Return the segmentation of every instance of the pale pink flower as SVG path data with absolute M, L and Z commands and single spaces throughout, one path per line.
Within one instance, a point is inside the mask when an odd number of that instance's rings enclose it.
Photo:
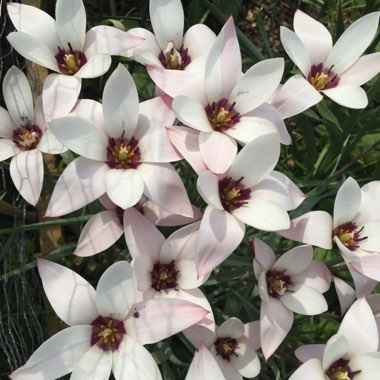
M 34 108 L 32 92 L 28 80 L 21 70 L 14 66 L 6 73 L 2 86 L 4 100 L 8 111 L 0 107 L 0 162 L 12 157 L 10 164 L 10 175 L 21 196 L 32 205 L 36 205 L 42 189 L 44 170 L 43 157 L 42 153 L 59 154 L 67 150 L 56 138 L 46 124 L 52 119 L 66 115 L 74 105 L 78 95 L 73 96 L 70 101 L 66 101 L 64 93 L 55 93 L 52 89 L 47 89 L 44 96 L 38 98 Z M 45 81 L 44 88 L 49 85 L 49 81 Z M 55 106 L 56 101 L 59 105 Z
M 87 281 L 70 269 L 46 260 L 38 259 L 38 267 L 46 295 L 56 313 L 69 327 L 54 335 L 40 346 L 30 358 L 26 364 L 11 374 L 11 379 L 24 380 L 24 379 L 43 380 L 49 378 L 58 378 L 72 371 L 71 379 L 82 379 L 86 378 L 106 380 L 112 371 L 117 379 L 162 379 L 158 367 L 148 350 L 143 347 L 144 344 L 157 342 L 186 328 L 202 319 L 207 312 L 199 306 L 179 300 L 152 300 L 135 304 L 137 283 L 134 271 L 128 262 L 122 261 L 115 263 L 105 271 L 99 280 L 96 291 Z
M 193 211 L 181 178 L 169 162 L 180 159 L 169 140 L 164 126 L 172 124 L 175 117 L 161 96 L 139 104 L 137 91 L 131 76 L 124 66 L 119 65 L 109 78 L 103 91 L 103 104 L 88 100 L 80 103 L 74 117 L 57 118 L 49 125 L 53 132 L 68 148 L 81 156 L 70 163 L 60 177 L 53 192 L 46 214 L 48 216 L 63 215 L 80 208 L 95 200 L 106 193 L 115 204 L 124 210 L 138 203 L 143 194 L 168 212 L 193 217 Z
M 228 257 L 243 239 L 245 231 L 245 224 L 264 231 L 276 231 L 290 225 L 290 220 L 287 211 L 295 208 L 304 200 L 304 195 L 290 179 L 277 171 L 273 171 L 279 157 L 280 147 L 277 134 L 267 134 L 256 138 L 241 149 L 229 169 L 223 174 L 217 175 L 209 171 L 203 171 L 199 176 L 197 184 L 198 191 L 208 205 L 202 218 L 198 240 L 196 261 L 199 275 L 206 274 Z
M 232 317 L 213 329 L 197 325 L 192 326 L 186 330 L 186 336 L 199 351 L 194 357 L 189 370 L 187 380 L 204 379 L 210 379 L 205 375 L 208 373 L 215 378 L 216 374 L 222 372 L 225 379 L 230 380 L 241 380 L 244 378 L 253 378 L 259 374 L 261 366 L 256 351 L 260 346 L 259 339 L 259 328 L 258 321 L 244 324 L 237 318 Z M 210 358 L 210 368 L 204 365 L 199 365 L 199 359 L 204 359 Z M 215 366 L 219 365 L 219 369 Z
M 296 350 L 295 354 L 300 360 L 304 362 L 292 375 L 288 380 L 302 380 L 306 379 L 319 380 L 374 380 L 380 378 L 380 352 L 378 352 L 378 346 L 379 338 L 376 324 L 374 316 L 365 298 L 356 301 L 348 311 L 343 319 L 337 334 L 333 335 L 328 341 L 326 345 L 319 344 L 302 346 Z
M 107 209 L 92 216 L 83 228 L 79 237 L 76 249 L 73 254 L 81 257 L 94 255 L 111 247 L 124 233 L 124 226 L 135 229 L 139 228 L 138 219 L 134 218 L 135 213 L 128 209 L 124 210 L 112 202 L 105 193 L 98 201 Z M 134 207 L 143 217 L 148 219 L 153 223 L 160 226 L 168 226 L 179 225 L 193 222 L 201 218 L 202 214 L 198 209 L 193 206 L 194 218 L 173 214 L 159 207 L 153 202 L 144 196 Z M 129 227 L 137 223 L 136 227 Z
M 313 250 L 311 246 L 301 246 L 293 248 L 282 255 L 277 259 L 272 249 L 258 238 L 254 238 L 253 245 L 255 256 L 253 263 L 254 272 L 257 279 L 261 298 L 260 319 L 260 338 L 262 350 L 265 358 L 268 359 L 275 351 L 289 332 L 293 323 L 293 312 L 304 315 L 316 315 L 324 312 L 329 308 L 322 294 L 328 290 L 331 282 L 331 274 L 323 263 L 313 259 Z
M 170 129 L 169 135 L 173 143 L 187 161 L 193 164 L 190 156 L 197 152 L 207 169 L 218 174 L 225 172 L 231 164 L 237 153 L 237 142 L 243 145 L 266 133 L 278 133 L 280 142 L 284 144 L 290 144 L 291 140 L 281 116 L 274 106 L 268 103 L 280 83 L 284 68 L 284 63 L 282 58 L 269 59 L 253 65 L 243 76 L 240 49 L 232 16 L 223 27 L 212 46 L 206 61 L 205 71 L 202 76 L 187 73 L 187 78 L 180 79 L 176 72 L 164 70 L 154 66 L 149 66 L 148 71 L 153 80 L 165 93 L 174 98 L 173 105 L 173 110 L 179 120 L 190 129 L 174 127 Z M 195 164 L 194 169 L 199 172 L 203 169 Z M 193 140 L 194 130 L 199 137 Z
M 380 351 L 380 294 L 371 294 L 367 299 L 369 306 L 370 306 L 375 318 L 377 326 L 379 337 L 379 342 L 378 351 Z
M 293 62 L 298 66 L 305 78 L 303 86 L 308 86 L 314 89 L 315 97 L 319 96 L 319 100 L 322 100 L 321 92 L 339 104 L 351 108 L 365 108 L 368 103 L 367 95 L 361 86 L 375 76 L 380 70 L 380 52 L 363 56 L 362 55 L 375 36 L 378 26 L 380 12 L 373 12 L 362 17 L 353 23 L 340 37 L 333 46 L 332 38 L 327 28 L 320 23 L 298 9 L 294 17 L 294 32 L 285 27 L 281 27 L 280 32 L 281 41 L 285 50 Z
M 283 236 L 290 239 L 318 246 L 330 250 L 334 245 L 338 248 L 350 271 L 354 281 L 358 297 L 363 294 L 368 295 L 380 278 L 380 181 L 372 181 L 361 188 L 353 178 L 349 177 L 338 190 L 334 205 L 333 218 L 325 211 L 313 211 L 292 220 L 289 230 L 278 232 Z
M 216 36 L 214 32 L 208 27 L 202 24 L 198 24 L 191 26 L 187 32 L 183 35 L 184 23 L 184 14 L 182 5 L 180 0 L 150 0 L 149 5 L 149 10 L 153 33 L 146 29 L 142 28 L 133 28 L 128 31 L 129 34 L 144 38 L 144 42 L 136 48 L 126 53 L 127 56 L 143 64 L 149 64 L 172 70 L 180 70 L 201 71 L 206 57 Z

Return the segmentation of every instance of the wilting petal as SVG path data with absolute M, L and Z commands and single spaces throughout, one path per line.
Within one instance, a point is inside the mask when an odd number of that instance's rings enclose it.
M 349 307 L 352 305 L 356 298 L 354 289 L 344 281 L 340 278 L 333 276 L 335 288 L 338 297 L 341 310 L 341 315 L 345 314 Z
M 278 271 L 285 271 L 285 275 L 292 275 L 297 274 L 305 270 L 311 263 L 313 256 L 313 250 L 312 246 L 309 245 L 305 246 L 301 246 L 295 247 L 289 250 L 278 258 L 278 259 L 272 268 Z
M 34 206 L 35 206 L 41 194 L 43 179 L 43 163 L 42 154 L 37 150 L 30 150 L 28 151 L 20 152 L 13 157 L 10 164 L 10 174 L 14 184 L 24 199 Z
M 255 228 L 265 231 L 277 231 L 288 227 L 290 223 L 289 215 L 283 207 L 274 202 L 254 197 L 254 196 L 249 200 L 244 205 L 232 211 L 232 214 L 238 219 L 244 223 Z
M 281 173 L 277 171 L 273 171 L 255 186 L 252 190 L 253 190 L 255 196 L 258 196 L 262 199 L 270 200 L 275 202 L 282 206 L 285 210 L 292 210 L 298 207 L 302 203 L 306 196 L 288 177 Z
M 73 254 L 83 257 L 91 256 L 97 253 L 104 251 L 117 241 L 123 233 L 123 228 L 116 213 L 112 211 L 103 211 L 93 216 L 86 224 L 82 230 L 79 238 L 77 246 Z
M 59 72 L 58 65 L 54 53 L 39 40 L 25 33 L 21 32 L 13 32 L 7 35 L 8 42 L 12 45 L 15 50 L 25 58 L 40 65 L 50 69 L 54 71 Z
M 94 345 L 80 358 L 73 369 L 70 380 L 103 380 L 109 378 L 112 366 L 112 362 L 113 356 L 112 351 L 105 351 L 100 348 L 96 345 Z
M 8 112 L 13 121 L 18 127 L 29 123 L 34 124 L 34 109 L 32 93 L 28 80 L 23 72 L 15 66 L 12 66 L 6 73 L 2 86 L 4 100 L 7 106 Z M 9 129 L 11 129 L 12 125 L 9 125 Z
M 126 209 L 137 204 L 143 194 L 144 188 L 144 181 L 139 170 L 133 169 L 112 169 L 108 171 L 106 178 L 106 191 L 111 200 L 117 205 L 123 209 Z
M 152 299 L 135 305 L 136 309 L 139 313 L 139 318 L 130 317 L 126 322 L 126 328 L 130 335 L 142 344 L 146 344 L 155 343 L 177 333 L 198 322 L 209 313 L 209 311 L 193 303 L 176 299 Z
M 48 122 L 56 118 L 65 116 L 72 110 L 78 99 L 81 88 L 81 80 L 75 76 L 71 76 L 58 74 L 49 74 L 44 82 L 42 95 L 44 114 L 46 122 Z
M 125 336 L 120 345 L 118 350 L 113 353 L 113 365 L 112 369 L 116 380 L 134 379 L 139 380 L 161 380 L 162 378 L 160 372 L 156 363 L 149 351 L 143 347 L 141 343 L 137 342 L 129 336 Z
M 58 0 L 56 3 L 56 11 L 55 9 L 57 31 L 61 40 L 64 45 L 63 48 L 67 49 L 68 48 L 67 44 L 70 43 L 73 49 L 76 50 L 82 51 L 84 45 L 86 26 L 86 14 L 83 2 L 75 0 Z
M 172 143 L 194 170 L 198 174 L 204 170 L 208 170 L 202 158 L 200 153 L 199 142 L 199 132 L 186 127 L 175 126 L 171 128 L 167 128 L 169 138 Z
M 58 139 L 60 141 L 68 148 L 79 155 L 91 160 L 102 161 L 107 161 L 107 154 L 108 140 L 104 133 L 97 128 L 90 122 L 86 120 L 74 117 L 68 116 L 53 120 L 49 124 L 50 129 Z
M 304 379 L 313 380 L 324 380 L 326 379 L 322 365 L 321 361 L 317 359 L 311 359 L 302 365 L 293 373 L 289 379 L 290 380 L 306 380 Z
M 130 138 L 133 136 L 138 120 L 138 111 L 139 107 L 137 90 L 134 81 L 126 68 L 119 64 L 106 83 L 103 93 L 103 111 L 106 122 L 106 127 L 110 136 L 116 138 L 121 137 L 125 131 L 125 137 Z
M 210 171 L 203 171 L 199 176 L 197 182 L 197 189 L 199 193 L 203 199 L 207 204 L 212 206 L 220 210 L 224 210 L 220 199 L 219 188 L 219 180 L 218 176 Z
M 361 199 L 361 191 L 359 186 L 355 180 L 349 176 L 341 186 L 338 191 L 336 197 L 334 205 L 334 216 L 333 218 L 334 222 L 333 226 L 334 228 L 344 223 L 352 220 L 358 212 Z
M 291 225 L 289 229 L 276 231 L 282 236 L 288 239 L 314 245 L 326 249 L 332 249 L 332 240 L 331 236 L 332 228 L 332 218 L 326 211 L 311 211 L 291 221 Z
M 182 46 L 182 41 L 184 21 L 184 14 L 181 2 L 179 0 L 169 1 L 165 1 L 163 2 L 151 0 L 149 5 L 152 27 L 156 36 L 156 38 L 162 50 L 165 50 L 169 42 L 173 42 L 176 49 L 179 50 Z
M 312 64 L 316 64 L 323 63 L 331 50 L 333 45 L 331 34 L 325 26 L 312 18 L 305 13 L 297 9 L 294 16 L 294 31 L 300 39 L 307 50 L 310 56 Z
M 260 338 L 262 351 L 266 360 L 272 355 L 287 335 L 293 323 L 293 313 L 288 309 L 279 301 L 271 297 L 269 302 L 262 302 L 260 312 Z
M 286 52 L 290 58 L 296 65 L 301 71 L 305 77 L 307 77 L 311 68 L 311 61 L 310 56 L 308 51 L 297 34 L 285 27 L 281 26 L 280 29 L 280 36 L 281 42 Z
M 58 48 L 57 47 L 59 40 L 56 29 L 56 22 L 49 14 L 34 6 L 10 2 L 6 4 L 8 14 L 16 30 L 30 35 L 41 42 L 53 51 Z
M 205 80 L 207 92 L 207 96 L 210 103 L 219 101 L 219 100 L 228 98 L 231 91 L 235 85 L 238 79 L 241 75 L 241 57 L 239 45 L 235 29 L 234 21 L 232 15 L 226 22 L 213 44 L 207 58 L 205 70 Z
M 96 319 L 99 314 L 95 302 L 95 289 L 82 277 L 73 271 L 63 266 L 47 260 L 41 259 L 37 259 L 38 270 L 42 281 L 45 293 L 51 305 L 59 318 L 69 325 L 80 325 L 89 324 Z
M 272 96 L 280 83 L 284 69 L 284 62 L 283 58 L 274 58 L 259 62 L 252 66 L 236 84 L 232 90 L 229 99 L 232 103 L 236 102 L 235 109 L 242 115 L 260 106 Z
M 199 277 L 210 272 L 218 265 L 222 262 L 235 250 L 242 240 L 244 236 L 245 228 L 244 224 L 239 221 L 231 214 L 223 210 L 219 210 L 209 205 L 204 213 L 200 226 L 196 251 L 196 264 Z
M 144 179 L 145 186 L 144 190 L 144 194 L 162 208 L 175 214 L 180 214 L 186 216 L 193 216 L 192 208 L 182 181 L 175 169 L 169 164 L 164 163 L 156 164 L 149 164 L 145 163 L 140 165 L 138 169 Z
M 285 83 L 277 93 L 271 103 L 277 108 L 283 119 L 299 114 L 321 101 L 323 97 L 307 80 L 300 75 L 295 75 L 286 81 Z
M 4 139 L 0 139 L 0 161 L 3 161 L 17 154 L 19 151 L 14 143 L 10 140 Z
M 85 65 L 83 65 L 79 71 L 74 75 L 80 78 L 93 78 L 101 76 L 107 72 L 111 64 L 111 57 L 107 54 L 98 54 L 88 59 Z
M 135 208 L 130 208 L 124 211 L 124 215 L 123 222 L 126 241 L 130 253 L 133 259 L 134 258 L 141 254 L 158 259 L 160 250 L 165 241 L 165 238 L 159 230 L 143 215 Z
M 236 369 L 238 370 L 241 375 L 247 378 L 252 378 L 258 375 L 261 367 L 259 359 L 254 349 L 249 343 L 248 339 L 244 336 L 239 339 L 239 343 L 235 353 L 236 355 L 231 355 L 231 362 Z
M 281 302 L 288 308 L 294 312 L 304 315 L 313 315 L 320 314 L 328 310 L 328 306 L 326 300 L 319 291 L 313 288 L 305 286 L 301 286 L 300 288 L 296 290 L 291 292 L 287 292 L 281 296 Z
M 137 288 L 137 280 L 133 269 L 129 263 L 125 261 L 119 261 L 112 265 L 104 272 L 99 280 L 96 291 L 96 304 L 100 314 L 104 317 L 109 316 L 120 320 L 124 320 L 132 306 L 134 300 L 135 300 Z
M 197 57 L 207 57 L 208 54 L 216 37 L 215 33 L 207 26 L 203 24 L 197 24 L 191 26 L 186 32 L 183 39 L 183 47 L 188 49 L 188 53 L 193 62 Z
M 373 12 L 361 17 L 348 27 L 336 42 L 333 48 L 329 54 L 324 65 L 326 67 L 330 67 L 334 65 L 334 71 L 339 74 L 344 72 L 348 68 L 360 57 L 367 48 L 373 39 L 377 31 L 380 12 Z
M 185 380 L 227 380 L 218 364 L 209 350 L 202 344 L 195 353 L 186 376 Z
M 106 191 L 105 180 L 106 174 L 109 170 L 108 166 L 103 163 L 80 157 L 70 163 L 58 179 L 48 206 L 45 216 L 57 216 L 66 214 L 76 210 L 88 204 L 103 195 Z
M 335 102 L 345 107 L 356 109 L 361 109 L 366 107 L 368 103 L 368 99 L 365 91 L 361 87 L 351 86 L 345 85 L 347 86 L 341 86 L 334 88 L 328 89 L 323 91 L 323 93 Z
M 185 125 L 190 127 L 196 130 L 206 132 L 211 132 L 212 128 L 211 126 L 204 107 L 199 101 L 193 98 L 186 96 L 177 96 L 173 102 L 173 110 L 178 119 Z
M 367 82 L 380 72 L 380 52 L 367 55 L 361 57 L 347 70 L 340 76 L 339 84 L 340 86 L 349 85 L 356 86 L 360 86 Z
M 10 376 L 11 379 L 35 380 L 44 380 L 48 379 L 59 378 L 70 372 L 79 360 L 90 348 L 90 342 L 92 326 L 88 325 L 81 325 L 67 328 L 54 335 L 42 344 L 33 354 L 29 359 L 26 364 L 14 372 Z
M 243 182 L 245 186 L 251 187 L 257 184 L 260 180 L 271 172 L 277 163 L 280 152 L 280 145 L 277 134 L 267 134 L 259 137 L 249 143 L 242 148 L 236 157 L 227 173 L 234 179 L 237 180 L 243 176 Z

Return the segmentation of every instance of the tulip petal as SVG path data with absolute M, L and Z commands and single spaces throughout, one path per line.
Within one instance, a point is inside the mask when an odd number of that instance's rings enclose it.
M 356 299 L 354 289 L 344 281 L 340 278 L 333 276 L 335 288 L 338 297 L 341 310 L 341 315 L 345 314 L 346 312 Z
M 88 325 L 81 325 L 67 328 L 54 335 L 46 341 L 34 352 L 25 365 L 18 369 L 10 375 L 11 380 L 21 378 L 25 380 L 42 380 L 59 378 L 72 371 L 81 356 L 85 354 L 90 348 L 90 342 L 92 326 Z
M 10 116 L 10 115 L 7 110 L 1 107 L 0 108 L 0 138 L 5 139 L 12 140 L 13 136 L 13 130 L 18 128 L 18 127 L 13 121 Z
M 304 379 L 313 380 L 324 380 L 326 379 L 322 365 L 321 361 L 317 359 L 310 359 L 305 363 L 298 368 L 291 376 L 288 380 L 306 380 Z
M 96 291 L 96 304 L 100 314 L 104 317 L 108 316 L 120 320 L 124 320 L 132 306 L 136 296 L 137 286 L 137 280 L 133 269 L 129 263 L 125 261 L 120 261 L 115 263 L 104 272 L 99 280 Z
M 217 329 L 217 336 L 218 338 L 223 337 L 230 337 L 236 339 L 241 337 L 244 333 L 244 326 L 243 324 L 238 318 L 232 317 L 222 323 Z
M 89 324 L 96 319 L 99 314 L 95 302 L 95 289 L 82 277 L 73 271 L 63 266 L 47 260 L 42 259 L 38 259 L 37 263 L 38 269 L 43 285 L 45 293 L 51 305 L 59 318 L 69 325 L 80 325 Z
M 302 272 L 298 274 L 292 275 L 292 279 L 299 287 L 304 285 L 316 289 L 321 293 L 326 292 L 330 287 L 332 277 L 330 272 L 325 264 L 321 261 L 316 260 L 312 260 L 309 266 Z
M 217 175 L 209 171 L 204 171 L 200 173 L 197 181 L 197 189 L 199 193 L 203 199 L 207 204 L 212 206 L 220 210 L 224 210 L 220 199 L 219 188 L 219 179 Z
M 255 351 L 249 343 L 248 339 L 244 336 L 239 339 L 239 343 L 237 348 L 235 352 L 236 355 L 231 356 L 231 362 L 236 369 L 238 370 L 241 375 L 247 378 L 252 378 L 258 375 L 260 371 L 261 366 L 260 365 L 260 361 Z
M 271 269 L 275 262 L 276 258 L 274 253 L 270 246 L 255 236 L 252 242 L 252 247 L 254 251 L 255 258 L 265 272 L 267 272 Z
M 347 355 L 349 347 L 349 342 L 345 336 L 338 333 L 332 336 L 327 342 L 323 356 L 323 360 L 322 362 L 323 368 L 328 369 L 334 362 L 338 360 L 344 356 L 351 357 Z
M 87 60 L 86 64 L 81 67 L 79 71 L 74 75 L 79 78 L 95 78 L 105 74 L 108 70 L 111 64 L 111 57 L 107 54 L 98 54 L 91 57 Z
M 285 271 L 286 275 L 291 276 L 303 272 L 311 263 L 313 256 L 313 250 L 312 246 L 309 245 L 305 246 L 299 246 L 291 249 L 279 257 L 272 268 L 278 271 Z
M 361 372 L 356 375 L 357 380 L 377 380 L 380 375 L 380 352 L 371 352 L 365 354 L 353 357 L 350 361 L 350 366 L 354 372 L 361 370 Z
M 6 139 L 0 139 L 0 161 L 3 161 L 17 154 L 19 151 L 13 141 Z
M 324 351 L 326 346 L 325 344 L 308 344 L 297 348 L 294 352 L 295 355 L 301 362 L 305 362 L 311 359 L 317 359 L 321 361 L 322 363 Z
M 35 206 L 40 196 L 42 188 L 43 178 L 43 171 L 44 173 L 42 154 L 37 150 L 31 150 L 27 151 L 21 152 L 12 157 L 10 165 L 10 174 L 13 182 L 23 198 L 32 205 Z
M 197 57 L 207 57 L 216 37 L 215 33 L 207 26 L 203 24 L 197 24 L 191 26 L 186 32 L 183 39 L 183 47 L 188 49 L 188 53 L 193 62 Z
M 361 109 L 366 107 L 368 103 L 368 99 L 365 91 L 361 87 L 351 86 L 345 85 L 347 86 L 340 86 L 322 91 L 322 92 L 336 103 L 345 107 L 356 109 Z

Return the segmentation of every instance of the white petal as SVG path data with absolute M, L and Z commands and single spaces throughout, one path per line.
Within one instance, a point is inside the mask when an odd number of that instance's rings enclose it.
M 258 375 L 261 367 L 259 359 L 254 349 L 249 343 L 248 339 L 244 336 L 238 340 L 238 346 L 235 352 L 236 356 L 235 355 L 231 356 L 231 361 L 234 366 L 239 372 L 243 376 L 247 378 L 252 378 Z
M 339 334 L 335 334 L 328 340 L 325 349 L 323 356 L 323 368 L 327 370 L 335 361 L 347 355 L 347 352 L 349 348 L 349 343 L 345 336 Z
M 291 376 L 288 380 L 305 380 L 306 378 L 309 380 L 326 380 L 326 378 L 322 366 L 321 362 L 317 359 L 310 359 L 305 363 L 298 368 Z
M 73 369 L 70 380 L 103 380 L 109 378 L 112 366 L 112 351 L 104 351 L 96 345 L 94 345 L 83 355 Z
M 312 246 L 299 246 L 291 249 L 279 257 L 279 258 L 274 265 L 273 268 L 279 271 L 285 270 L 285 274 L 290 276 L 301 272 L 305 270 L 311 263 L 313 256 L 313 250 Z
M 362 17 L 357 20 L 351 25 L 347 29 L 340 37 L 334 46 L 327 58 L 324 66 L 327 67 L 334 65 L 334 71 L 339 74 L 343 72 L 353 64 L 363 53 L 367 48 L 373 39 L 377 31 L 380 12 L 373 12 Z
M 357 371 L 361 370 L 361 372 L 355 375 L 357 380 L 377 380 L 380 375 L 380 352 L 373 352 L 369 353 L 354 357 L 350 360 L 349 364 L 353 371 Z
M 23 72 L 15 66 L 12 66 L 5 75 L 2 87 L 4 100 L 7 106 L 9 114 L 17 126 L 22 126 L 28 123 L 33 124 L 34 122 L 34 109 L 32 93 L 28 80 Z
M 158 259 L 158 255 L 156 260 L 153 259 L 149 256 L 145 254 L 139 254 L 133 258 L 133 262 L 132 262 L 134 270 L 136 275 L 137 281 L 137 287 L 140 292 L 145 292 L 143 296 L 146 296 L 148 290 L 152 291 L 154 296 L 156 292 L 152 287 L 152 276 L 151 274 L 153 269 L 154 263 Z
M 70 372 L 81 357 L 90 349 L 90 345 L 92 326 L 88 325 L 85 326 L 81 325 L 67 328 L 54 335 L 42 344 L 33 354 L 29 359 L 26 364 L 11 374 L 11 379 L 36 380 L 42 380 L 59 378 Z
M 224 210 L 220 199 L 219 190 L 219 180 L 218 176 L 213 173 L 209 171 L 204 171 L 199 174 L 197 185 L 197 189 L 199 193 L 205 202 L 210 205 L 220 210 Z
M 18 125 L 14 124 L 13 120 L 12 120 L 8 111 L 1 107 L 0 108 L 0 138 L 2 138 L 12 140 L 13 132 L 13 130 L 18 128 Z
M 336 227 L 343 223 L 351 221 L 355 216 L 359 210 L 360 200 L 361 202 L 361 191 L 359 186 L 355 180 L 350 176 L 341 186 L 338 191 L 336 197 L 334 205 L 333 227 Z
M 43 178 L 43 171 L 44 173 L 42 154 L 37 150 L 30 150 L 28 151 L 20 152 L 12 158 L 10 165 L 10 174 L 14 184 L 24 199 L 35 206 L 40 196 L 42 188 Z
M 144 181 L 139 171 L 135 169 L 112 169 L 108 171 L 106 179 L 106 191 L 111 200 L 117 205 L 123 209 L 136 205 L 143 193 L 144 189 Z
M 137 285 L 136 277 L 133 269 L 129 263 L 125 261 L 119 261 L 111 266 L 104 272 L 99 280 L 96 291 L 96 303 L 100 314 L 104 317 L 111 317 L 120 320 L 124 320 L 128 313 L 136 297 Z
M 88 204 L 98 198 L 105 193 L 106 189 L 105 180 L 106 174 L 109 170 L 107 165 L 99 162 L 80 157 L 70 163 L 58 179 L 48 206 L 45 216 L 55 216 L 67 214 Z
M 263 241 L 256 237 L 255 236 L 252 243 L 252 247 L 254 251 L 255 259 L 266 273 L 268 271 L 271 269 L 275 262 L 276 257 L 273 251 L 268 244 L 264 243 Z
M 360 86 L 367 82 L 380 72 L 380 52 L 367 55 L 361 57 L 347 70 L 340 76 L 339 85 L 342 86 L 348 85 L 355 86 Z
M 318 290 L 306 286 L 302 286 L 297 290 L 293 292 L 287 292 L 281 296 L 281 302 L 287 307 L 294 312 L 304 315 L 313 315 L 320 314 L 327 311 L 328 307 L 327 303 L 325 299 Z
M 123 340 L 118 350 L 113 353 L 113 366 L 112 370 L 116 380 L 134 379 L 139 380 L 162 380 L 162 378 L 157 365 L 149 351 L 143 347 L 140 343 L 134 341 L 131 337 L 127 336 Z
M 156 36 L 158 42 L 162 50 L 165 50 L 169 42 L 173 42 L 176 49 L 179 50 L 182 46 L 182 41 L 184 22 L 184 14 L 181 2 L 180 0 L 162 1 L 150 0 L 149 7 L 152 27 Z
M 228 175 L 237 180 L 242 177 L 244 178 L 243 182 L 246 186 L 251 187 L 258 183 L 261 179 L 271 172 L 277 163 L 280 152 L 280 145 L 277 134 L 267 134 L 259 137 L 247 144 L 239 152 L 228 171 Z
M 107 135 L 107 131 L 105 127 L 105 123 L 103 115 L 102 105 L 98 102 L 93 100 L 87 99 L 80 99 L 77 103 L 74 110 L 67 116 L 72 116 L 77 117 L 81 119 L 84 119 L 94 125 L 106 135 Z
M 204 106 L 197 100 L 193 98 L 186 96 L 177 96 L 173 102 L 173 110 L 178 119 L 185 125 L 190 127 L 199 131 L 211 132 L 212 128 L 208 119 Z
M 43 285 L 45 293 L 49 301 L 59 318 L 69 325 L 89 324 L 98 317 L 99 313 L 96 307 L 95 300 L 95 289 L 82 277 L 70 269 L 50 261 L 42 259 L 38 259 L 37 263 L 39 272 Z
M 7 39 L 17 52 L 27 59 L 38 64 L 54 71 L 58 72 L 60 71 L 54 53 L 45 45 L 42 42 L 27 34 L 22 32 L 13 32 L 7 35 Z
M 105 74 L 108 70 L 111 64 L 111 57 L 106 54 L 98 54 L 89 58 L 86 63 L 80 69 L 75 75 L 76 77 L 81 78 L 95 78 Z
M 335 102 L 345 107 L 356 109 L 361 109 L 366 107 L 368 103 L 368 99 L 365 91 L 361 87 L 349 86 L 337 86 L 339 87 L 328 89 L 323 91 L 323 93 Z
M 207 26 L 203 24 L 195 24 L 190 27 L 186 32 L 183 39 L 183 47 L 188 49 L 188 53 L 193 61 L 199 57 L 207 57 L 208 54 L 216 37 L 215 33 Z
M 38 150 L 44 153 L 51 154 L 61 154 L 67 151 L 69 149 L 59 141 L 50 129 L 47 129 L 43 134 L 38 146 Z
M 354 289 L 348 284 L 340 278 L 333 276 L 335 288 L 338 297 L 342 315 L 345 314 L 349 307 L 352 305 L 356 298 Z
M 280 29 L 280 36 L 281 42 L 286 52 L 290 58 L 296 65 L 301 71 L 306 78 L 310 72 L 311 66 L 311 59 L 308 51 L 297 34 L 285 27 L 281 26 Z
M 120 64 L 111 75 L 106 84 L 103 93 L 103 111 L 107 129 L 110 136 L 115 138 L 121 137 L 125 131 L 125 137 L 130 138 L 133 136 L 138 120 L 138 96 L 135 84 L 131 76 L 126 68 Z
M 106 136 L 97 128 L 91 123 L 86 120 L 74 117 L 68 116 L 56 119 L 55 119 L 49 123 L 49 128 L 59 140 L 68 148 L 74 152 L 88 159 L 99 161 L 107 161 L 107 153 L 108 141 Z
M 311 59 L 312 64 L 318 64 L 324 62 L 333 45 L 330 33 L 324 25 L 312 18 L 305 13 L 297 9 L 294 16 L 294 31 L 301 40 L 306 49 L 307 49 Z
M 248 225 L 264 231 L 275 231 L 287 228 L 289 227 L 290 223 L 289 215 L 283 207 L 274 202 L 254 197 L 254 194 L 251 199 L 247 201 L 247 203 L 231 212 L 238 219 Z
M 3 161 L 17 154 L 19 151 L 15 144 L 10 140 L 6 139 L 0 139 L 0 161 Z
M 262 61 L 251 67 L 239 80 L 234 87 L 229 97 L 231 102 L 236 102 L 235 109 L 242 115 L 260 106 L 272 96 L 280 83 L 284 69 L 284 62 L 283 58 L 274 58 Z
M 237 318 L 233 317 L 223 322 L 217 329 L 216 334 L 218 338 L 223 337 L 230 337 L 236 339 L 241 338 L 244 333 L 244 327 L 243 323 Z

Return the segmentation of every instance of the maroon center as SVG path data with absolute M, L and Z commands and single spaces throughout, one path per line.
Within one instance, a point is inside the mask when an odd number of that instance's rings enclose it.
M 322 63 L 312 66 L 307 79 L 316 90 L 320 91 L 333 88 L 339 84 L 340 78 L 336 73 L 332 70 L 333 66 L 329 68 L 325 68 Z
M 219 181 L 219 191 L 221 202 L 223 207 L 226 211 L 230 212 L 242 206 L 247 203 L 250 198 L 251 190 L 242 183 L 243 177 L 237 180 L 233 180 L 232 178 L 228 176 Z
M 219 356 L 224 360 L 229 361 L 231 360 L 231 356 L 234 355 L 237 357 L 236 351 L 238 347 L 238 343 L 236 339 L 229 337 L 220 337 L 222 338 L 218 338 L 214 344 L 215 345 L 216 353 Z
M 326 370 L 325 374 L 327 375 L 329 379 L 334 380 L 353 380 L 357 374 L 361 373 L 361 370 L 353 371 L 351 369 L 349 365 L 349 360 L 342 358 L 340 358 L 340 359 L 336 361 Z
M 360 242 L 367 239 L 367 236 L 362 236 L 363 232 L 364 226 L 359 229 L 355 222 L 346 222 L 333 229 L 332 235 L 338 237 L 339 239 L 349 250 L 354 251 L 359 248 Z
M 132 168 L 135 169 L 139 166 L 141 157 L 140 152 L 138 145 L 139 141 L 133 137 L 129 139 L 121 137 L 119 138 L 109 138 L 108 142 L 107 153 L 107 160 L 106 162 L 110 168 L 115 169 L 128 169 Z
M 289 285 L 293 285 L 290 276 L 285 275 L 285 270 L 281 271 L 273 270 L 271 270 L 266 273 L 266 277 L 268 293 L 270 296 L 277 299 L 282 295 L 288 290 Z
M 36 125 L 29 123 L 25 125 L 20 127 L 13 131 L 12 140 L 17 146 L 19 149 L 24 151 L 36 149 L 36 148 L 39 143 L 42 136 L 42 132 L 40 128 Z
M 188 49 L 181 47 L 179 51 L 174 47 L 173 43 L 169 43 L 166 52 L 161 51 L 158 57 L 163 66 L 167 69 L 176 70 L 184 70 L 187 65 L 191 62 L 191 58 L 188 53 Z
M 98 316 L 91 324 L 93 327 L 91 337 L 91 345 L 96 345 L 104 351 L 116 351 L 118 348 L 123 338 L 126 334 L 126 330 L 123 321 L 116 320 L 110 317 L 106 317 Z
M 157 291 L 173 289 L 178 289 L 178 276 L 179 272 L 175 266 L 175 261 L 173 260 L 168 264 L 164 264 L 158 261 L 155 263 L 151 272 L 151 287 Z
M 234 109 L 235 103 L 231 104 L 228 103 L 228 99 L 222 99 L 217 102 L 209 103 L 205 108 L 205 110 L 212 128 L 217 131 L 223 132 L 227 130 L 237 124 L 240 120 L 240 114 Z
M 68 50 L 58 47 L 58 52 L 55 56 L 60 70 L 62 74 L 68 75 L 72 75 L 76 74 L 83 65 L 87 63 L 87 59 L 84 53 L 80 51 L 73 49 L 70 43 L 68 43 L 69 48 Z

